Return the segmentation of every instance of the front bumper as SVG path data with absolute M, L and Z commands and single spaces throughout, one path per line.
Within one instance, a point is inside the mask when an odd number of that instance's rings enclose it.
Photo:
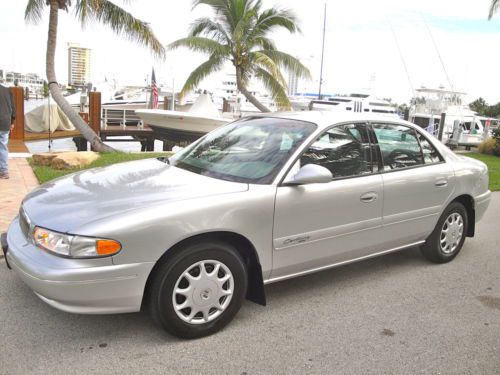
M 21 230 L 17 217 L 12 223 L 7 234 L 7 244 L 8 248 L 5 254 L 9 265 L 34 292 L 43 300 L 50 305 L 61 310 L 74 313 L 92 314 L 123 313 L 140 311 L 146 281 L 154 263 L 140 263 L 120 265 L 113 264 L 112 258 L 90 259 L 69 259 L 56 256 L 39 249 L 27 241 Z

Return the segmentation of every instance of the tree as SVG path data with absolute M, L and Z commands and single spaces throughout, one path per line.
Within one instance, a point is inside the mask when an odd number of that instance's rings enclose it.
M 488 108 L 489 107 L 485 100 L 481 97 L 474 101 L 469 105 L 471 109 L 472 110 L 483 116 L 486 115 Z
M 176 41 L 169 45 L 170 50 L 180 47 L 186 47 L 194 51 L 209 54 L 208 60 L 200 65 L 190 74 L 183 87 L 181 95 L 185 94 L 189 91 L 195 89 L 202 80 L 211 74 L 222 69 L 226 61 L 230 61 L 235 68 L 237 88 L 253 105 L 263 112 L 269 112 L 268 108 L 261 103 L 257 99 L 248 89 L 249 80 L 254 77 L 260 80 L 269 92 L 279 108 L 283 109 L 292 107 L 287 95 L 287 84 L 282 73 L 282 69 L 286 70 L 300 78 L 309 78 L 310 74 L 308 69 L 296 58 L 277 49 L 274 43 L 268 36 L 270 32 L 283 27 L 291 33 L 300 32 L 295 15 L 292 11 L 275 7 L 267 9 L 262 9 L 262 0 L 194 0 L 193 8 L 202 5 L 208 5 L 215 11 L 215 17 L 203 17 L 194 21 L 187 37 Z
M 491 19 L 498 9 L 498 8 L 500 5 L 500 4 L 499 0 L 492 0 L 490 7 L 488 18 L 490 21 Z
M 49 90 L 55 101 L 71 122 L 90 143 L 93 149 L 100 152 L 105 151 L 114 151 L 114 149 L 104 144 L 97 135 L 81 118 L 78 114 L 65 99 L 57 82 L 54 59 L 57 41 L 58 23 L 59 10 L 68 11 L 72 5 L 71 0 L 29 0 L 25 12 L 26 21 L 35 23 L 40 21 L 45 7 L 48 6 L 50 10 L 46 57 L 46 68 Z M 110 27 L 116 34 L 125 36 L 151 49 L 156 56 L 163 57 L 165 53 L 164 48 L 158 40 L 147 23 L 137 19 L 120 7 L 107 0 L 75 0 L 73 10 L 83 27 L 90 21 L 98 21 Z

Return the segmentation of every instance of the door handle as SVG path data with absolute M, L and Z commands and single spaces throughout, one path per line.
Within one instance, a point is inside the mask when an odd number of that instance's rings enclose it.
M 436 180 L 435 185 L 437 187 L 443 187 L 448 185 L 448 181 L 445 179 L 438 179 L 440 180 Z
M 362 195 L 361 194 L 360 200 L 365 203 L 368 203 L 376 201 L 378 197 L 377 193 L 371 192 L 367 193 L 366 193 Z

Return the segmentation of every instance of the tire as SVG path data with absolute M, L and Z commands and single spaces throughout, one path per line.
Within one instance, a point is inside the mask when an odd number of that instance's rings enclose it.
M 230 322 L 239 310 L 246 295 L 248 281 L 246 266 L 234 247 L 226 243 L 215 241 L 190 244 L 176 252 L 174 256 L 167 258 L 159 264 L 154 274 L 148 296 L 149 310 L 154 320 L 168 332 L 176 337 L 191 339 L 210 335 L 220 330 Z
M 454 259 L 458 254 L 462 247 L 466 237 L 468 225 L 468 216 L 465 208 L 460 202 L 452 202 L 444 211 L 439 220 L 434 230 L 427 239 L 425 244 L 421 248 L 422 254 L 430 261 L 436 263 L 445 263 Z M 448 236 L 445 232 L 449 232 Z

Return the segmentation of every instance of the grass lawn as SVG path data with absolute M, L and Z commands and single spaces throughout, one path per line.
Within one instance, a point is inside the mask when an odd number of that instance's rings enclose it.
M 489 170 L 490 184 L 490 191 L 500 191 L 500 157 L 496 156 L 482 154 L 476 153 L 467 153 L 463 156 L 471 157 L 479 160 L 487 164 Z
M 57 170 L 47 166 L 37 166 L 33 164 L 33 160 L 30 158 L 28 160 L 40 184 L 44 183 L 53 179 L 72 173 L 82 170 L 109 165 L 117 163 L 156 157 L 169 155 L 172 154 L 168 152 L 158 153 L 124 153 L 118 152 L 116 153 L 103 153 L 99 159 L 87 166 L 81 169 Z

